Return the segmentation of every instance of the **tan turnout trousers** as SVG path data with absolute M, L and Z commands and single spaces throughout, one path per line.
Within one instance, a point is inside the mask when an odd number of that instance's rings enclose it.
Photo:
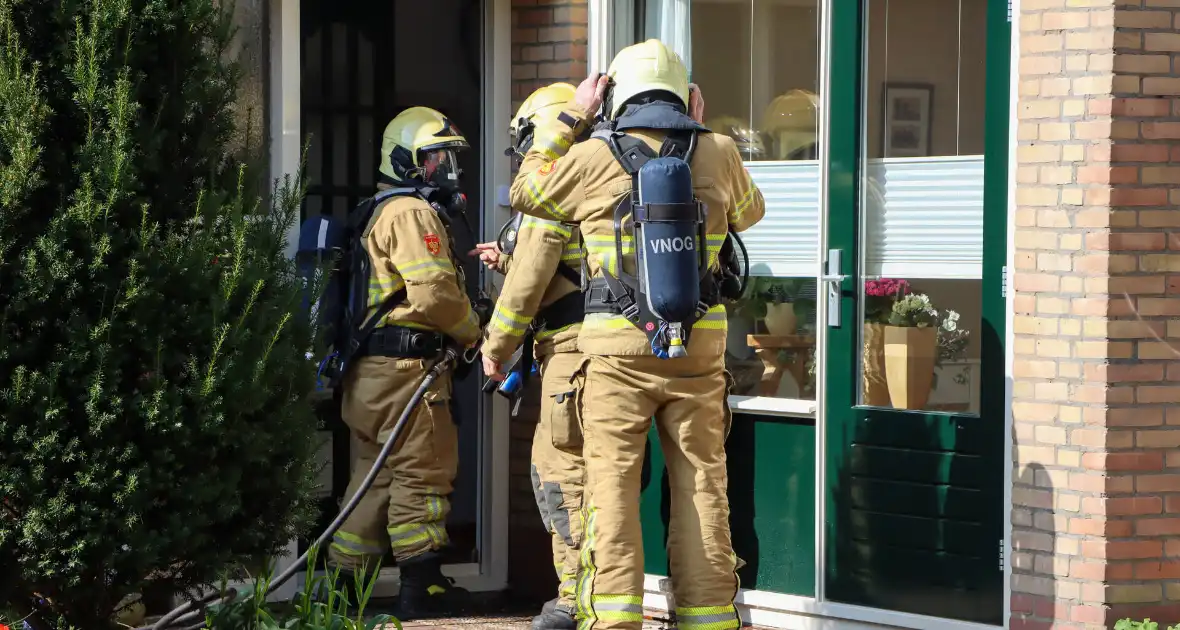
M 390 545 L 397 560 L 402 561 L 442 547 L 449 541 L 444 524 L 451 508 L 447 497 L 452 491 L 458 465 L 457 431 L 450 413 L 451 375 L 445 372 L 425 395 L 403 431 L 401 438 L 372 486 L 334 537 L 329 553 L 331 563 L 357 570 L 366 563 L 372 568 Z M 378 357 L 363 357 L 348 376 L 344 388 L 342 415 L 359 444 L 345 501 L 352 498 L 389 436 L 397 420 L 429 367 L 428 360 Z
M 725 442 L 732 421 L 726 398 L 731 384 L 720 357 L 691 357 L 667 361 L 655 357 L 587 356 L 582 363 L 583 399 L 595 403 L 582 405 L 586 483 L 584 498 L 584 524 L 578 592 L 580 629 L 637 629 L 642 625 L 644 558 L 639 510 L 641 473 L 647 436 L 654 415 L 666 463 L 671 491 L 671 511 L 667 542 L 679 630 L 730 630 L 741 625 L 732 601 L 738 592 L 737 563 L 730 539 Z
M 532 446 L 532 482 L 536 501 L 547 530 L 551 535 L 554 564 L 560 580 L 558 605 L 576 612 L 575 586 L 579 565 L 579 548 L 582 536 L 581 510 L 584 479 L 583 441 L 579 410 L 583 380 L 579 372 L 582 355 L 575 352 L 560 352 L 543 359 L 541 367 L 542 391 L 540 416 Z

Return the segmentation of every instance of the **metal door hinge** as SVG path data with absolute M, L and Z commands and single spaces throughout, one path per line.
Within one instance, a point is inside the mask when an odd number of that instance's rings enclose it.
M 1008 0 L 1007 5 L 1007 23 L 1011 23 L 1013 19 L 1013 4 L 1012 0 Z
M 1008 269 L 1005 265 L 1003 268 L 1002 266 L 1001 281 L 1001 297 L 1007 298 L 1008 278 Z
M 1004 540 L 1001 538 L 999 541 L 999 568 L 1002 573 L 1005 569 L 1006 565 L 1005 549 Z

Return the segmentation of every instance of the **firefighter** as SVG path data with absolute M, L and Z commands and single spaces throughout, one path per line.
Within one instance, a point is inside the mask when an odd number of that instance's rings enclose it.
M 464 276 L 447 232 L 451 214 L 462 211 L 457 153 L 470 145 L 445 115 L 425 107 L 411 107 L 392 119 L 383 133 L 377 190 L 389 195 L 374 212 L 360 239 L 371 264 L 368 294 L 369 313 L 404 288 L 404 295 L 369 337 L 343 381 L 342 418 L 351 430 L 358 451 L 345 501 L 353 496 L 438 350 L 450 341 L 470 347 L 480 338 L 480 319 L 465 292 Z M 442 575 L 440 550 L 449 543 L 445 525 L 458 464 L 457 431 L 450 412 L 451 374 L 436 381 L 416 410 L 380 476 L 334 537 L 329 552 L 330 562 L 350 572 L 373 567 L 391 545 L 401 576 L 397 618 L 404 620 L 445 613 L 459 605 L 467 594 Z
M 485 263 L 494 270 L 509 262 L 505 280 L 482 343 L 484 373 L 495 380 L 504 380 L 503 367 L 520 348 L 523 368 L 532 363 L 530 355 L 539 363 L 542 386 L 540 418 L 533 438 L 531 472 L 534 493 L 544 525 L 551 536 L 554 562 L 559 581 L 558 597 L 547 604 L 533 622 L 534 630 L 571 630 L 576 627 L 574 589 L 578 566 L 578 549 L 584 464 L 576 394 L 580 386 L 573 375 L 581 360 L 576 343 L 584 312 L 579 269 L 582 250 L 575 225 L 516 214 L 503 231 L 500 242 L 480 245 Z M 509 125 L 514 145 L 508 152 L 518 164 L 531 145 L 553 159 L 565 154 L 570 144 L 561 142 L 545 146 L 532 143 L 535 132 L 559 123 L 556 118 L 572 104 L 575 88 L 570 84 L 558 83 L 538 89 L 526 99 Z
M 556 122 L 540 129 L 511 188 L 511 207 L 530 216 L 577 224 L 586 246 L 586 313 L 577 343 L 584 356 L 573 382 L 582 402 L 583 454 L 587 465 L 576 611 L 583 629 L 642 628 L 643 548 L 639 515 L 641 472 L 648 429 L 654 416 L 667 465 L 672 495 L 668 543 L 678 628 L 682 630 L 730 630 L 741 625 L 733 602 L 738 590 L 737 563 L 730 536 L 724 444 L 732 417 L 726 400 L 732 381 L 723 366 L 727 319 L 711 282 L 728 230 L 743 231 L 762 219 L 765 201 L 746 170 L 733 140 L 703 128 L 703 102 L 698 89 L 690 86 L 682 59 L 656 39 L 619 51 L 605 76 L 590 76 L 578 88 L 574 104 L 558 115 Z M 679 156 L 691 166 L 690 195 L 700 202 L 645 206 L 644 220 L 663 217 L 672 221 L 667 227 L 699 229 L 706 246 L 702 254 L 699 238 L 672 239 L 676 252 L 695 251 L 707 268 L 699 274 L 700 286 L 691 286 L 656 273 L 637 283 L 659 249 L 635 241 L 633 210 L 643 204 L 633 168 L 659 155 Z M 653 307 L 699 296 L 700 312 L 688 322 L 655 321 Z M 600 107 L 609 125 L 556 159 L 545 148 L 571 144 Z M 653 172 L 680 172 L 663 159 Z M 695 207 L 697 214 L 685 220 L 684 207 Z

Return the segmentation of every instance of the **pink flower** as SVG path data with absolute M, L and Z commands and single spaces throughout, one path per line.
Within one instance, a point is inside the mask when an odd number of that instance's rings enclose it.
M 897 298 L 910 294 L 911 290 L 907 281 L 898 279 L 882 279 L 866 281 L 865 286 L 865 292 L 867 296 Z

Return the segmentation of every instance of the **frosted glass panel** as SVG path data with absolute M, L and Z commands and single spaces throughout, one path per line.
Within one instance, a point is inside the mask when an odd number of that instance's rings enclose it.
M 869 160 L 865 179 L 866 275 L 940 279 L 980 279 L 982 267 L 983 213 L 983 156 L 952 156 L 914 159 L 894 158 Z

